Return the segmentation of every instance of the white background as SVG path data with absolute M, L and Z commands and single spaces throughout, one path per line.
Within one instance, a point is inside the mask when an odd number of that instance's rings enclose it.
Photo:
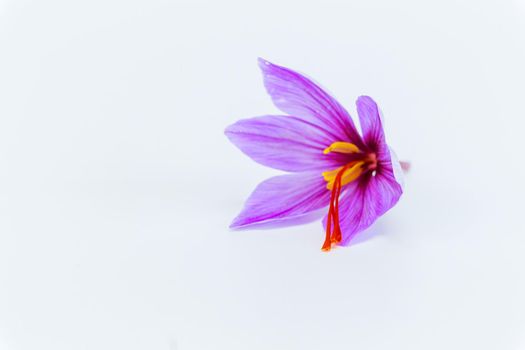
M 485 1 L 358 1 L 306 3 L 268 0 L 251 3 L 242 1 L 208 2 L 143 0 L 45 1 L 1 0 L 0 5 L 0 350 L 141 349 L 153 350 L 240 349 L 525 349 L 525 271 L 524 177 L 525 2 L 505 0 Z M 258 56 L 303 72 L 322 82 L 354 116 L 356 97 L 365 93 L 376 98 L 385 115 L 387 137 L 401 158 L 413 162 L 403 199 L 353 245 L 326 254 L 319 250 L 325 235 L 319 222 L 285 229 L 231 232 L 227 227 L 257 182 L 278 173 L 254 163 L 228 142 L 222 130 L 237 119 L 277 112 L 265 92 L 256 60 Z

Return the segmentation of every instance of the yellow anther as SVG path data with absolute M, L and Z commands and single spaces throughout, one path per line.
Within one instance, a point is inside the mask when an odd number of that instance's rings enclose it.
M 329 182 L 334 180 L 337 174 L 343 167 L 342 166 L 334 170 L 323 172 L 322 175 L 325 181 Z
M 355 180 L 360 176 L 363 171 L 363 167 L 362 166 L 366 163 L 363 161 L 357 161 L 350 167 L 345 170 L 341 177 L 341 187 Z M 328 190 L 332 190 L 334 185 L 335 179 L 337 175 L 342 169 L 344 167 L 341 167 L 331 171 L 323 172 L 322 174 L 324 178 L 327 182 L 327 186 L 326 186 Z
M 356 153 L 360 152 L 359 148 L 355 145 L 351 143 L 347 142 L 334 142 L 322 152 L 325 154 L 327 154 L 331 152 L 344 153 L 348 154 L 351 153 Z

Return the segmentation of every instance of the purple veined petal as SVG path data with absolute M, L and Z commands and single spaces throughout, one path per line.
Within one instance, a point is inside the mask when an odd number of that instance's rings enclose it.
M 365 142 L 368 147 L 372 147 L 375 151 L 379 162 L 378 172 L 389 172 L 403 188 L 404 183 L 403 176 L 399 162 L 396 156 L 386 143 L 381 113 L 375 101 L 371 98 L 367 96 L 360 96 L 356 103 L 362 131 Z
M 326 130 L 327 134 L 332 134 L 332 142 L 341 141 L 345 141 L 353 143 L 360 148 L 363 146 L 362 140 L 354 125 L 347 111 L 333 98 L 319 86 L 309 79 L 302 75 L 290 69 L 273 64 L 260 58 L 259 65 L 263 73 L 265 86 L 275 105 L 284 112 L 308 121 Z
M 385 145 L 385 139 L 380 112 L 376 102 L 371 98 L 367 96 L 360 96 L 356 102 L 357 110 L 360 122 L 363 138 L 367 145 L 374 144 L 378 146 L 382 146 Z
M 323 154 L 323 150 L 333 142 L 323 129 L 307 121 L 291 116 L 262 116 L 238 121 L 226 128 L 225 133 L 230 140 L 243 152 L 260 164 L 284 171 L 297 172 L 316 170 L 320 172 L 336 168 L 344 164 L 345 160 L 344 155 L 335 153 L 329 155 Z
M 394 177 L 392 171 L 389 172 L 377 173 L 375 177 L 370 174 L 355 182 L 349 184 L 339 202 L 339 212 L 340 224 L 342 235 L 342 245 L 348 244 L 355 235 L 371 226 L 377 219 L 395 205 L 399 199 L 402 193 L 402 189 Z M 322 221 L 326 231 L 326 226 L 327 216 Z
M 279 223 L 283 225 L 290 223 L 295 223 L 295 220 L 302 218 L 328 205 L 330 198 L 330 192 L 326 188 L 326 184 L 322 176 L 317 172 L 309 172 L 276 176 L 266 180 L 259 184 L 247 200 L 243 209 L 239 215 L 235 218 L 230 226 L 232 228 L 242 228 L 258 224 L 274 224 Z

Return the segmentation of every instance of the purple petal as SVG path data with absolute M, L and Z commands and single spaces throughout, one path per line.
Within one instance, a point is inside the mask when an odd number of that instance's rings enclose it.
M 374 223 L 377 219 L 395 205 L 399 199 L 402 193 L 402 188 L 395 179 L 392 172 L 377 173 L 376 176 L 368 175 L 357 181 L 349 184 L 345 192 L 340 201 L 339 209 L 340 225 L 342 233 L 342 245 L 348 244 L 351 239 L 358 233 L 364 230 Z M 326 230 L 326 216 L 323 221 Z
M 234 219 L 230 227 L 233 228 L 239 228 L 254 224 L 282 222 L 297 219 L 313 212 L 328 205 L 330 197 L 330 192 L 326 188 L 326 184 L 322 176 L 317 172 L 311 172 L 277 176 L 266 180 L 257 186 L 246 202 L 244 207 L 240 214 Z
M 375 144 L 379 146 L 386 145 L 379 108 L 374 100 L 367 96 L 360 96 L 356 103 L 362 131 L 363 137 L 366 144 Z
M 363 142 L 354 125 L 348 113 L 339 103 L 320 87 L 304 76 L 292 70 L 271 63 L 259 58 L 259 64 L 263 73 L 265 86 L 275 105 L 284 112 L 308 121 L 326 130 L 327 134 L 331 135 L 332 142 L 339 141 L 346 141 L 354 143 L 360 148 L 363 146 Z
M 394 177 L 401 186 L 403 186 L 403 176 L 399 162 L 395 154 L 388 146 L 385 139 L 381 115 L 380 111 L 375 101 L 371 98 L 367 96 L 360 96 L 356 103 L 364 140 L 368 147 L 372 147 L 376 153 L 379 161 L 378 173 Z
M 241 120 L 225 129 L 225 133 L 231 141 L 242 151 L 258 163 L 284 171 L 297 172 L 316 170 L 320 172 L 339 167 L 344 164 L 345 160 L 344 156 L 336 153 L 328 155 L 323 154 L 323 150 L 333 142 L 323 129 L 304 120 L 290 116 L 264 116 Z

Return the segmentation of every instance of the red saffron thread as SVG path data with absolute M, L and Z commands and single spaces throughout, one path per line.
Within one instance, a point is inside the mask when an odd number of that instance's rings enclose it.
M 339 221 L 339 198 L 341 191 L 342 186 L 341 184 L 341 180 L 344 173 L 351 166 L 355 164 L 349 163 L 340 170 L 335 177 L 333 186 L 331 194 L 329 212 L 328 211 L 326 230 L 326 237 L 322 249 L 324 251 L 330 251 L 332 243 L 341 243 L 342 237 Z M 333 225 L 333 231 L 332 228 L 332 223 Z

